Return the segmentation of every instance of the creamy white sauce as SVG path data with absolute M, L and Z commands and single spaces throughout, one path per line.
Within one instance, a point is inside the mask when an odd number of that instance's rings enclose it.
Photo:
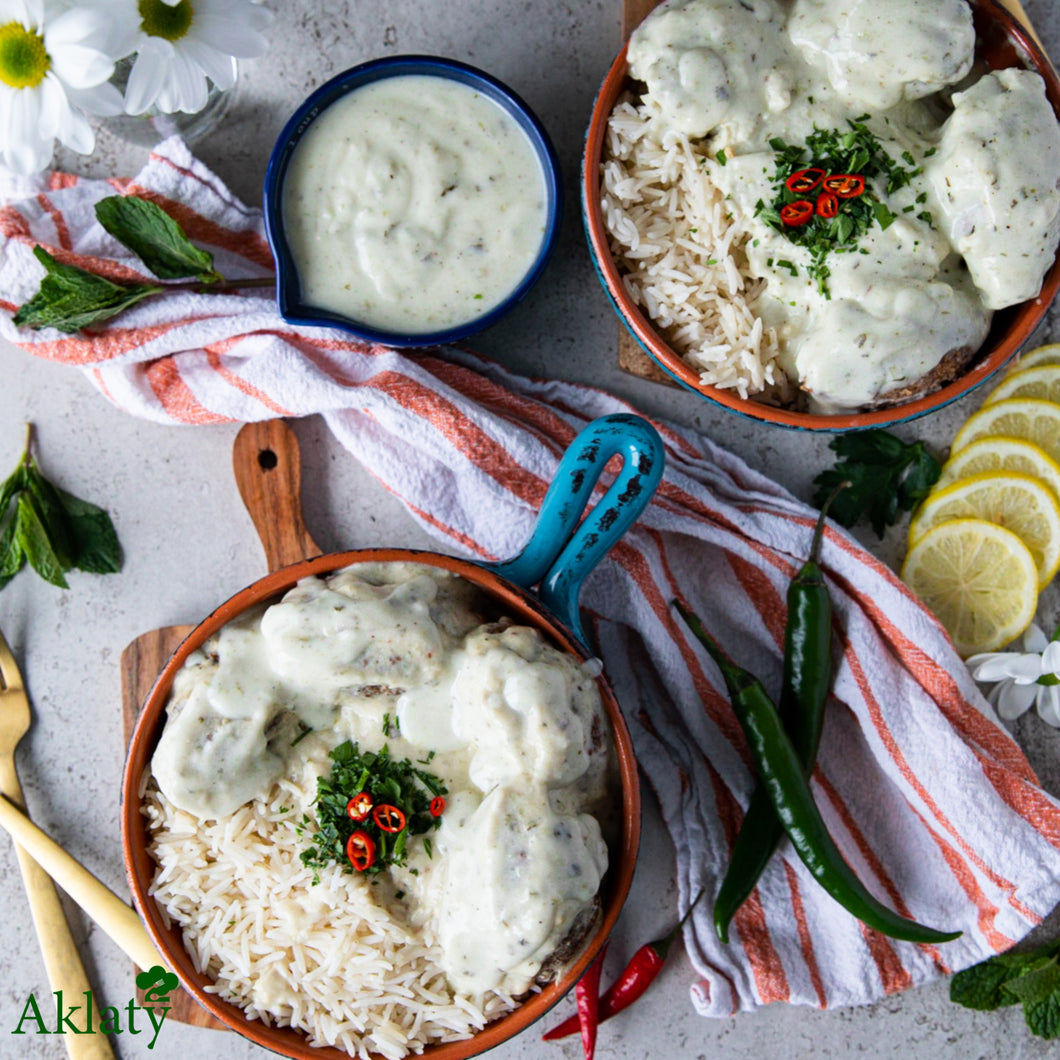
M 285 230 L 296 266 L 303 301 L 379 329 L 420 335 L 467 323 L 492 310 L 516 288 L 531 269 L 544 240 L 547 192 L 541 165 L 527 135 L 501 107 L 471 87 L 443 77 L 407 75 L 382 79 L 354 90 L 321 112 L 299 142 L 285 176 L 283 211 Z
M 744 250 L 753 274 L 768 281 L 753 309 L 779 336 L 782 365 L 821 412 L 862 407 L 919 382 L 951 351 L 977 348 L 987 335 L 992 310 L 1034 297 L 1060 240 L 1060 132 L 1038 74 L 1014 70 L 984 77 L 969 90 L 954 95 L 955 110 L 943 124 L 939 102 L 923 98 L 963 79 L 972 65 L 974 43 L 970 8 L 961 0 L 756 0 L 668 0 L 633 33 L 628 50 L 631 76 L 646 83 L 646 98 L 676 130 L 709 140 L 704 168 L 751 232 Z M 756 216 L 757 205 L 774 200 L 775 137 L 800 147 L 815 130 L 848 129 L 848 120 L 862 120 L 897 165 L 923 169 L 906 186 L 889 193 L 879 177 L 868 186 L 896 217 L 886 230 L 875 223 L 851 252 L 829 252 L 827 296 L 808 275 L 811 253 Z M 714 159 L 719 150 L 728 156 L 725 165 Z
M 190 658 L 175 680 L 165 727 L 151 763 L 158 786 L 172 804 L 203 819 L 223 818 L 288 774 L 298 775 L 308 761 L 328 770 L 326 751 L 348 738 L 367 751 L 389 746 L 392 756 L 420 760 L 433 751 L 430 768 L 450 789 L 432 858 L 421 842 L 411 841 L 408 865 L 390 867 L 391 894 L 402 891 L 409 921 L 443 943 L 443 970 L 457 991 L 522 993 L 593 902 L 609 860 L 597 815 L 605 813 L 612 766 L 610 730 L 595 681 L 595 669 L 553 648 L 533 628 L 482 622 L 480 597 L 469 583 L 434 568 L 411 564 L 357 564 L 324 579 L 305 578 L 279 602 L 236 619 Z M 397 720 L 397 732 L 383 733 L 385 715 Z

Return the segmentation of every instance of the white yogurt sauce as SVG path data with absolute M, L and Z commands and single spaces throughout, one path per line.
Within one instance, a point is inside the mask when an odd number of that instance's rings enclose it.
M 304 301 L 375 328 L 422 335 L 470 322 L 495 308 L 520 284 L 537 258 L 545 235 L 547 192 L 541 165 L 528 136 L 500 106 L 467 85 L 442 77 L 407 75 L 385 78 L 356 89 L 324 110 L 313 122 L 296 147 L 284 180 L 283 218 Z
M 754 310 L 780 337 L 781 363 L 819 411 L 859 408 L 916 384 L 954 350 L 975 350 L 987 335 L 992 311 L 1035 296 L 1060 240 L 1060 130 L 1037 73 L 1013 70 L 982 77 L 972 88 L 954 95 L 955 108 L 943 123 L 936 103 L 923 98 L 963 79 L 971 67 L 975 42 L 969 6 L 958 0 L 667 0 L 633 33 L 628 52 L 631 75 L 647 85 L 645 98 L 671 127 L 709 142 L 703 166 L 750 231 L 744 250 L 753 273 L 768 280 Z M 755 213 L 775 198 L 776 138 L 801 147 L 815 130 L 847 130 L 849 119 L 863 122 L 895 163 L 920 170 L 906 186 L 889 193 L 878 176 L 868 186 L 896 217 L 886 230 L 874 223 L 851 252 L 829 252 L 827 294 L 807 275 L 812 255 Z
M 324 579 L 306 578 L 275 604 L 238 618 L 191 657 L 175 679 L 165 727 L 151 762 L 155 780 L 170 803 L 203 819 L 222 818 L 266 791 L 281 774 L 298 773 L 307 760 L 328 771 L 327 751 L 348 738 L 368 752 L 388 745 L 393 756 L 423 760 L 426 752 L 436 753 L 429 767 L 450 789 L 432 857 L 413 840 L 407 865 L 388 868 L 394 890 L 404 891 L 410 926 L 420 926 L 443 944 L 443 970 L 456 990 L 473 993 L 494 989 L 515 995 L 528 989 L 544 963 L 591 907 L 609 860 L 597 815 L 605 813 L 612 765 L 609 727 L 591 669 L 545 643 L 537 630 L 502 623 L 482 624 L 477 589 L 446 572 L 418 564 L 357 564 Z M 397 719 L 398 733 L 383 734 L 383 716 Z M 307 725 L 315 732 L 298 740 Z

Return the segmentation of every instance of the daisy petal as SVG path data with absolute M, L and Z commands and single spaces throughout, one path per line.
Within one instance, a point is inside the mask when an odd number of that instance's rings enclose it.
M 263 55 L 267 51 L 268 43 L 262 34 L 244 22 L 210 15 L 195 18 L 187 39 L 196 39 L 212 46 L 226 54 L 240 58 L 254 58 Z
M 46 49 L 52 55 L 56 49 L 69 45 L 76 45 L 102 49 L 104 45 L 112 36 L 111 19 L 101 11 L 88 7 L 77 7 L 66 11 L 50 20 L 46 27 L 44 35 Z
M 1041 655 L 1043 672 L 1051 673 L 1060 676 L 1060 642 L 1053 641 L 1049 643 L 1045 648 Z
M 173 50 L 170 44 L 158 38 L 149 38 L 142 43 L 129 76 L 125 92 L 125 111 L 130 114 L 143 114 L 154 105 L 163 87 L 173 62 Z
M 121 93 L 115 85 L 109 82 L 84 90 L 67 88 L 66 94 L 72 105 L 89 114 L 101 116 L 114 116 L 124 113 L 124 103 Z
M 1035 683 L 1043 672 L 1041 655 L 1034 653 L 1027 653 L 1023 654 L 1015 654 L 1013 660 L 1010 664 L 1010 676 L 1021 684 Z
M 1041 628 L 1037 624 L 1032 623 L 1023 634 L 1022 643 L 1025 651 L 1039 653 L 1043 652 L 1049 642 Z
M 51 69 L 60 80 L 74 88 L 91 88 L 108 80 L 113 73 L 114 66 L 113 61 L 96 49 L 72 44 L 64 44 L 54 49 L 48 48 L 52 62 Z
M 973 661 L 981 657 L 975 656 L 968 659 L 969 667 L 972 671 L 972 675 L 977 681 L 986 682 L 994 682 L 1014 677 L 1013 668 L 1015 657 L 1014 653 L 990 653 L 982 656 L 982 661 L 972 667 Z
M 53 137 L 42 133 L 40 125 L 41 89 L 21 89 L 10 94 L 9 106 L 3 148 L 6 161 L 17 173 L 30 174 L 45 168 L 50 160 L 54 146 Z
M 222 91 L 229 89 L 236 83 L 237 69 L 235 59 L 197 40 L 189 40 L 183 43 L 183 51 L 190 60 L 200 67 L 207 77 Z
M 208 96 L 208 88 L 205 75 L 198 66 L 191 61 L 179 46 L 174 49 L 173 61 L 166 81 L 159 95 L 157 103 L 160 109 L 168 113 L 179 111 L 195 114 L 205 106 Z
M 69 106 L 62 84 L 56 78 L 49 74 L 44 79 L 41 85 L 41 108 L 39 118 L 39 132 L 42 137 L 54 138 L 58 136 L 63 123 L 65 112 Z
M 67 147 L 81 154 L 90 154 L 94 147 L 95 138 L 93 129 L 83 114 L 78 110 L 69 108 L 65 116 L 65 120 L 58 137 Z
M 1040 687 L 1036 702 L 1037 711 L 1042 720 L 1051 726 L 1060 728 L 1060 685 Z
M 1037 690 L 1042 686 L 1030 685 L 1020 685 L 1010 682 L 1004 682 L 995 688 L 996 696 L 995 706 L 1000 717 L 1005 720 L 1014 720 L 1026 712 L 1035 701 Z

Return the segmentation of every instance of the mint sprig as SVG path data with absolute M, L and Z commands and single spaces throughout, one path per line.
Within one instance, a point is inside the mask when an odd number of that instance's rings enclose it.
M 27 424 L 26 445 L 17 467 L 0 486 L 0 590 L 28 563 L 48 583 L 67 589 L 66 573 L 75 568 L 94 573 L 111 573 L 120 570 L 122 557 L 119 542 L 109 515 L 102 509 L 55 486 L 45 478 L 31 452 L 32 432 Z
M 202 283 L 216 283 L 224 278 L 214 269 L 212 255 L 192 243 L 178 223 L 153 202 L 133 196 L 112 196 L 97 202 L 95 209 L 97 218 L 106 231 L 136 254 L 155 275 L 162 279 L 181 279 L 194 276 Z
M 114 281 L 75 266 L 60 263 L 40 245 L 32 251 L 47 271 L 36 294 L 15 311 L 14 324 L 33 328 L 50 327 L 73 334 L 109 319 L 143 299 L 177 289 L 213 293 L 229 293 L 243 288 L 273 286 L 273 277 L 228 281 L 214 268 L 212 255 L 192 243 L 179 224 L 155 203 L 132 196 L 111 196 L 96 203 L 96 217 L 105 230 L 139 257 L 149 270 L 163 280 L 188 279 L 192 282 L 163 284 Z
M 1025 1021 L 1032 1034 L 1045 1039 L 1060 1039 L 1060 942 L 1053 942 L 1033 952 L 1001 954 L 956 974 L 950 984 L 950 1001 L 978 1011 L 992 1011 L 1008 1005 L 1022 1004 Z

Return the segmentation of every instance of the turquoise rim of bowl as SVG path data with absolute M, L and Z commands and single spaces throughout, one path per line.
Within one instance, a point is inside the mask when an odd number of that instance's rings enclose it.
M 369 61 L 342 72 L 315 90 L 295 111 L 276 140 L 267 165 L 263 198 L 266 235 L 276 263 L 276 299 L 281 316 L 290 324 L 337 328 L 367 341 L 393 347 L 425 347 L 455 342 L 494 324 L 517 304 L 541 277 L 558 239 L 563 209 L 563 183 L 558 158 L 547 131 L 528 105 L 505 84 L 476 67 L 445 57 L 425 55 L 402 55 Z M 515 289 L 492 310 L 452 328 L 426 333 L 388 331 L 372 327 L 348 317 L 301 302 L 297 271 L 284 230 L 282 207 L 284 180 L 291 158 L 306 130 L 325 109 L 359 87 L 391 77 L 411 75 L 440 77 L 470 86 L 501 107 L 528 137 L 539 163 L 546 188 L 546 225 L 536 260 Z

